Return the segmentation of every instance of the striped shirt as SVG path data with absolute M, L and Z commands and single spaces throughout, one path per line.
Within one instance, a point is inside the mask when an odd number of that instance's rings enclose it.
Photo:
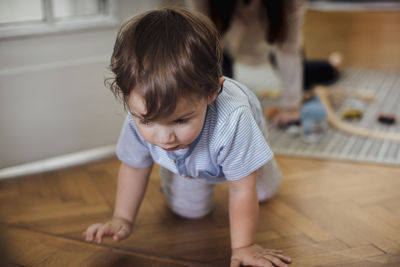
M 214 102 L 209 105 L 201 133 L 188 148 L 175 151 L 166 151 L 159 147 L 151 144 L 144 140 L 140 135 L 131 116 L 127 116 L 118 142 L 116 154 L 121 161 L 134 167 L 148 167 L 154 162 L 174 173 L 186 178 L 206 179 L 210 183 L 219 183 L 228 180 L 237 180 L 247 176 L 265 164 L 274 157 L 266 141 L 266 129 L 261 106 L 256 96 L 247 88 L 232 79 L 226 78 L 223 89 Z

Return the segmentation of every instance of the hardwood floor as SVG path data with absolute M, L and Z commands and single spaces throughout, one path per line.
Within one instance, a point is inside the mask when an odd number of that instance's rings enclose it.
M 79 167 L 18 179 L 0 181 L 0 214 L 3 250 L 8 257 L 7 262 L 19 266 L 213 266 L 228 266 L 230 253 L 226 185 L 218 185 L 215 190 L 215 208 L 212 214 L 200 220 L 187 220 L 177 217 L 168 210 L 159 187 L 160 180 L 157 168 L 153 171 L 150 183 L 133 232 L 130 238 L 119 243 L 107 240 L 104 245 L 89 244 L 82 241 L 81 232 L 91 223 L 107 220 L 111 216 L 114 199 L 116 176 L 119 163 L 115 158 Z M 265 246 L 283 250 L 294 259 L 293 266 L 400 266 L 400 260 L 400 183 L 400 168 L 278 157 L 284 176 L 283 184 L 275 198 L 261 205 L 260 218 L 256 241 Z
M 73 168 L 14 179 L 0 181 L 0 266 L 228 266 L 230 254 L 226 185 L 218 185 L 215 189 L 215 209 L 209 216 L 198 220 L 185 220 L 174 215 L 167 208 L 162 194 L 159 189 L 160 179 L 157 168 L 153 172 L 132 236 L 118 244 L 108 239 L 103 245 L 90 244 L 83 241 L 81 235 L 84 229 L 92 223 L 106 220 L 112 215 L 119 162 L 115 158 Z M 283 173 L 283 183 L 277 195 L 271 201 L 261 204 L 259 225 L 256 237 L 258 243 L 271 248 L 281 249 L 294 260 L 292 266 L 363 266 L 400 266 L 400 168 L 374 165 L 283 157 L 277 156 L 278 161 Z M 312 12 L 306 22 L 307 54 L 312 57 L 324 57 L 334 50 L 343 50 L 346 64 L 350 66 L 400 69 L 398 24 L 399 25 L 400 12 L 367 14 L 338 13 L 330 14 Z M 367 43 L 368 32 L 380 32 L 378 41 Z M 337 34 L 316 37 L 328 28 Z M 355 26 L 350 20 L 354 21 L 365 26 Z M 386 31 L 374 31 L 385 27 Z
M 181 266 L 186 266 L 186 262 L 139 253 L 133 251 L 121 249 L 115 249 L 109 246 L 101 246 L 94 244 L 82 244 L 82 242 L 69 238 L 36 231 L 29 228 L 0 225 L 1 231 L 5 232 L 4 238 L 6 246 L 5 251 L 10 254 L 5 258 L 10 265 L 19 266 L 90 266 L 97 267 L 120 266 L 166 266 L 170 267 Z

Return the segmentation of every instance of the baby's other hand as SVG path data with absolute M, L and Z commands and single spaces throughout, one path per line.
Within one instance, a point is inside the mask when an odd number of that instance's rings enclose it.
M 115 242 L 117 242 L 129 236 L 132 230 L 132 223 L 126 219 L 117 217 L 113 217 L 111 220 L 105 223 L 99 223 L 89 226 L 87 230 L 83 234 L 84 240 L 90 242 L 94 242 L 96 239 L 98 244 L 102 243 L 103 237 L 112 237 Z
M 292 260 L 290 258 L 283 255 L 281 250 L 266 249 L 258 245 L 255 244 L 250 246 L 236 249 L 232 249 L 231 263 L 230 267 L 238 267 L 241 265 L 249 266 L 270 267 L 275 266 L 284 267 L 289 266 L 285 263 L 291 263 Z

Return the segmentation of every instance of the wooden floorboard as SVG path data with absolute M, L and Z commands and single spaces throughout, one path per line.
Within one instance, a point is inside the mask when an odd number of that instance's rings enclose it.
M 226 185 L 215 186 L 215 210 L 207 217 L 197 220 L 182 219 L 170 212 L 160 190 L 160 179 L 157 168 L 153 171 L 147 192 L 132 234 L 128 239 L 118 243 L 108 240 L 102 245 L 90 245 L 82 241 L 81 232 L 91 223 L 107 220 L 111 216 L 114 199 L 116 175 L 119 163 L 116 158 L 92 164 L 24 178 L 0 181 L 0 216 L 2 239 L 7 249 L 8 263 L 25 266 L 53 266 L 58 263 L 64 266 L 99 266 L 99 258 L 111 266 L 134 263 L 138 266 L 177 266 L 181 265 L 228 266 L 230 256 L 227 199 L 228 194 Z M 400 168 L 325 161 L 278 157 L 284 179 L 276 198 L 260 205 L 260 218 L 256 241 L 267 247 L 283 250 L 294 259 L 293 266 L 400 266 L 400 208 L 399 195 L 396 191 L 400 186 Z
M 105 267 L 112 266 L 118 267 L 123 266 L 166 266 L 170 267 L 187 266 L 188 263 L 193 266 L 206 266 L 203 264 L 194 262 L 182 261 L 176 259 L 159 257 L 141 252 L 137 252 L 120 248 L 115 248 L 111 246 L 102 246 L 51 234 L 34 231 L 30 229 L 2 224 L 0 224 L 0 231 L 4 240 L 8 241 L 1 244 L 2 252 L 2 257 L 0 261 L 13 266 L 90 266 L 97 267 L 101 266 Z

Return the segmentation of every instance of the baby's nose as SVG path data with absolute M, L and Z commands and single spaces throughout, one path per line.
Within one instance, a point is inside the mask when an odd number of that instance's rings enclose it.
M 170 144 L 174 142 L 175 140 L 175 134 L 173 130 L 168 127 L 161 127 L 158 131 L 158 140 L 160 144 Z

